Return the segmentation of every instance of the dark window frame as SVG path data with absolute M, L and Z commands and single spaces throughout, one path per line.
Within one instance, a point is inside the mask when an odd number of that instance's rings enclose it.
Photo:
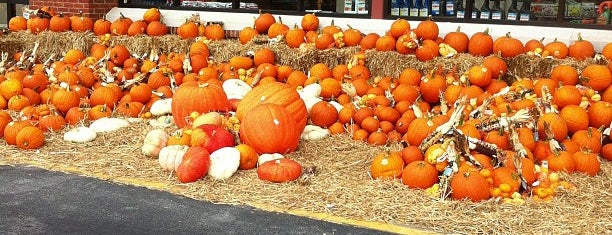
M 557 15 L 554 21 L 517 21 L 495 20 L 470 19 L 472 10 L 471 8 L 472 4 L 475 0 L 466 0 L 465 6 L 465 14 L 466 18 L 461 19 L 450 16 L 432 16 L 432 20 L 439 22 L 475 23 L 478 24 L 503 25 L 515 25 L 538 26 L 548 27 L 571 28 L 597 29 L 608 30 L 612 30 L 612 25 L 588 24 L 575 24 L 564 21 L 565 15 L 564 16 L 566 0 L 558 0 L 559 3 Z M 425 19 L 422 17 L 398 16 L 391 15 L 391 0 L 384 0 L 383 9 L 384 15 L 384 19 L 394 20 L 395 19 L 400 18 L 418 21 Z
M 11 18 L 17 16 L 18 9 L 16 9 L 16 5 L 18 4 L 27 5 L 29 4 L 29 0 L 0 0 L 0 3 L 4 3 L 7 4 L 7 20 L 6 18 L 7 25 Z

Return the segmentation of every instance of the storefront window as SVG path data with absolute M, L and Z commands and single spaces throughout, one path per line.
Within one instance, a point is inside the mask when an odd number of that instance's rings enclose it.
M 431 15 L 435 20 L 442 21 L 464 21 L 465 19 L 477 22 L 481 22 L 485 21 L 489 22 L 506 23 L 524 21 L 541 22 L 548 25 L 565 25 L 572 24 L 593 25 L 588 27 L 598 27 L 596 25 L 610 25 L 612 15 L 611 11 L 612 5 L 612 1 L 606 0 L 388 0 L 389 8 L 387 12 L 389 18 L 404 17 L 416 19 Z

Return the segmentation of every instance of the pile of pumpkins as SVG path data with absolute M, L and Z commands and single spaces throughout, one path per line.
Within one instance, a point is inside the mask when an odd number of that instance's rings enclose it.
M 62 59 L 43 63 L 34 50 L 20 53 L 11 60 L 5 57 L 0 78 L 0 108 L 12 110 L 16 115 L 0 111 L 2 133 L 7 142 L 24 149 L 40 148 L 44 143 L 44 132 L 61 130 L 67 126 L 74 128 L 64 134 L 65 141 L 82 142 L 94 140 L 97 133 L 116 130 L 130 125 L 130 121 L 149 120 L 153 129 L 146 135 L 142 149 L 144 155 L 158 158 L 161 168 L 175 172 L 180 182 L 194 182 L 209 174 L 213 179 L 228 179 L 238 170 L 257 169 L 259 178 L 273 182 L 285 182 L 297 179 L 302 173 L 300 163 L 282 156 L 296 150 L 300 140 L 314 140 L 336 135 L 347 135 L 354 140 L 374 145 L 384 145 L 395 142 L 407 145 L 400 152 L 386 151 L 373 157 L 370 174 L 373 179 L 401 179 L 408 187 L 425 189 L 433 195 L 444 197 L 449 191 L 452 198 L 478 201 L 498 196 L 515 203 L 532 194 L 543 200 L 550 200 L 558 188 L 572 188 L 571 184 L 559 178 L 557 171 L 578 171 L 593 175 L 600 170 L 600 157 L 612 159 L 609 128 L 612 122 L 612 80 L 612 42 L 597 55 L 588 41 L 580 39 L 568 46 L 556 41 L 545 45 L 537 39 L 524 44 L 508 35 L 494 40 L 485 31 L 469 37 L 449 31 L 444 38 L 438 37 L 437 25 L 431 20 L 422 21 L 413 31 L 407 21 L 398 18 L 385 36 L 364 35 L 352 28 L 343 31 L 337 26 L 325 26 L 315 38 L 310 32 L 319 28 L 317 16 L 306 14 L 297 35 L 270 14 L 261 13 L 255 21 L 255 28 L 244 28 L 239 38 L 244 44 L 260 33 L 272 38 L 283 37 L 289 46 L 324 50 L 333 47 L 360 46 L 362 50 L 346 63 L 331 67 L 322 63 L 313 64 L 308 71 L 295 70 L 289 66 L 277 64 L 274 51 L 264 48 L 254 51 L 252 56 L 238 55 L 225 62 L 208 61 L 210 54 L 207 42 L 218 37 L 179 28 L 180 34 L 187 33 L 193 37 L 188 53 L 151 54 L 143 58 L 132 56 L 125 46 L 96 43 L 88 53 L 74 49 L 67 51 Z M 366 62 L 365 50 L 395 50 L 400 54 L 414 53 L 420 60 L 429 60 L 439 55 L 451 57 L 459 53 L 486 56 L 485 61 L 461 73 L 441 67 L 428 72 L 406 67 L 399 77 L 372 77 Z M 580 70 L 571 65 L 556 65 L 548 78 L 519 78 L 511 85 L 500 79 L 507 75 L 506 59 L 522 53 L 554 59 L 569 56 L 580 60 L 596 56 L 601 63 L 588 65 Z M 456 136 L 463 136 L 471 145 L 462 149 Z M 108 39 L 107 31 L 99 39 Z

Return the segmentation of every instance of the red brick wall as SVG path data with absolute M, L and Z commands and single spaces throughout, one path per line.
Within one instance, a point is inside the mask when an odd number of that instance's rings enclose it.
M 39 8 L 43 6 L 49 6 L 53 8 L 57 13 L 64 13 L 68 15 L 78 14 L 80 10 L 83 12 L 84 16 L 88 16 L 95 20 L 100 18 L 110 10 L 118 5 L 118 0 L 55 0 L 51 1 L 47 0 L 29 0 L 30 9 L 35 9 Z

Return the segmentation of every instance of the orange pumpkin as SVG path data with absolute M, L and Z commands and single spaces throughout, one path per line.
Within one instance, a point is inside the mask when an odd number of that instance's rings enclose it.
M 374 179 L 388 179 L 399 178 L 401 175 L 404 167 L 404 163 L 402 158 L 399 152 L 384 152 L 376 155 L 372 161 L 370 169 L 371 177 Z

